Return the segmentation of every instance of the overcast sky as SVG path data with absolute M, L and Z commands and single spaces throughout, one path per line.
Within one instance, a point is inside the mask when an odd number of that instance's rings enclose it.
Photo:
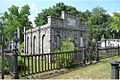
M 59 2 L 63 2 L 67 5 L 70 5 L 77 8 L 77 10 L 83 11 L 87 10 L 87 9 L 91 11 L 92 9 L 98 6 L 102 7 L 110 14 L 114 12 L 120 12 L 120 0 L 0 0 L 0 13 L 4 12 L 5 11 L 13 4 L 20 7 L 26 5 L 24 4 L 28 4 L 30 7 L 31 16 L 29 16 L 29 18 L 33 23 L 35 18 L 35 17 L 37 14 L 38 13 L 42 11 L 40 10 L 51 7 L 57 3 Z M 34 23 L 33 24 L 35 27 Z

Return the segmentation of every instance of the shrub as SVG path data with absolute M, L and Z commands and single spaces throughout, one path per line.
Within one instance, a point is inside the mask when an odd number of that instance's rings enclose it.
M 18 70 L 21 74 L 24 70 L 24 67 L 26 71 L 28 68 L 24 63 L 24 61 L 20 59 L 22 57 L 18 56 Z
M 23 41 L 20 45 L 20 49 L 24 48 L 24 43 Z
M 9 56 L 5 56 L 4 59 L 4 74 L 9 74 L 10 73 L 10 69 L 9 71 L 10 67 L 13 67 L 13 63 L 11 58 Z M 21 72 L 22 72 L 21 69 L 22 71 L 24 67 L 27 68 L 27 66 L 25 66 L 23 60 L 21 60 L 18 56 L 18 71 Z
M 77 62 L 77 61 L 73 55 L 72 59 L 66 58 L 66 55 L 64 55 L 64 56 L 59 59 L 61 60 L 57 59 L 56 58 L 57 64 L 60 68 L 68 68 L 68 69 L 76 67 L 78 65 Z M 68 66 L 63 66 L 66 65 Z M 58 57 L 57 56 L 57 58 L 58 58 Z
M 23 53 L 24 51 L 24 43 L 23 41 L 20 45 L 20 53 Z
M 68 66 L 65 66 L 65 68 L 72 68 L 76 66 L 77 64 L 77 62 L 75 58 L 75 54 L 74 52 L 74 56 L 70 57 L 72 58 L 70 60 L 67 56 L 66 58 L 67 54 L 70 54 L 68 53 L 64 53 L 64 56 L 62 56 L 59 60 L 59 56 L 60 56 L 59 54 L 56 58 L 56 62 L 59 67 L 62 68 L 64 67 L 64 64 Z M 72 38 L 68 38 L 65 42 L 63 42 L 59 50 L 55 50 L 58 52 L 63 52 L 74 51 L 76 50 L 76 48 L 74 44 L 74 40 Z M 63 54 L 63 53 L 62 53 L 62 54 Z
M 5 56 L 4 58 L 4 74 L 8 74 L 9 73 L 8 66 L 8 62 Z M 1 63 L 0 68 L 0 72 L 1 74 L 2 62 L 2 58 L 1 60 L 2 57 L 0 55 L 0 65 Z

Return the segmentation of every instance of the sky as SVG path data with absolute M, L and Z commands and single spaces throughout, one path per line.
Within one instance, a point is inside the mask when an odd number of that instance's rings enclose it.
M 86 11 L 87 9 L 91 11 L 92 9 L 99 6 L 99 7 L 103 7 L 111 16 L 113 12 L 120 12 L 120 0 L 0 0 L 0 13 L 2 13 L 8 10 L 8 8 L 10 8 L 12 4 L 17 5 L 15 6 L 21 7 L 25 5 L 26 4 L 28 4 L 30 7 L 30 11 L 31 15 L 29 17 L 30 21 L 32 21 L 34 27 L 35 26 L 34 21 L 36 15 L 37 17 L 38 12 L 39 13 L 44 9 L 51 7 L 57 3 L 59 2 L 63 2 L 67 5 L 70 5 L 76 8 L 77 10 L 82 11 Z

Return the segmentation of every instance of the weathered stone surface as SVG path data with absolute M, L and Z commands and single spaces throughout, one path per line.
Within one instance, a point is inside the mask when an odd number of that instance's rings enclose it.
M 26 31 L 24 39 L 24 43 L 26 44 L 25 49 L 26 47 L 26 51 L 24 51 L 28 54 L 33 54 L 46 53 L 53 52 L 60 47 L 60 46 L 62 42 L 67 40 L 68 37 L 69 39 L 69 37 L 74 39 L 76 47 L 78 47 L 78 50 L 81 46 L 82 47 L 86 44 L 87 40 L 85 35 L 87 30 L 86 30 L 87 28 L 86 27 L 88 26 L 84 25 L 80 25 L 79 17 L 71 14 L 65 13 L 63 10 L 62 13 L 61 18 L 57 18 L 50 16 L 48 16 L 48 22 L 47 24 L 36 28 L 30 29 Z M 43 46 L 43 50 L 42 48 Z

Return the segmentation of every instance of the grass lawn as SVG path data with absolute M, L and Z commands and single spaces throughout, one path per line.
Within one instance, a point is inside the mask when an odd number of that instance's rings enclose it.
M 99 63 L 94 64 L 87 66 L 81 67 L 74 69 L 73 70 L 68 72 L 68 73 L 63 74 L 50 78 L 51 79 L 110 79 L 111 77 L 111 71 L 110 58 L 109 60 L 108 58 L 103 60 Z M 113 57 L 112 60 L 116 60 L 120 61 L 120 57 Z
M 111 60 L 116 60 L 120 61 L 120 57 L 114 57 L 110 59 L 109 58 L 101 60 L 99 63 L 94 63 L 90 65 L 84 66 L 79 67 L 74 69 L 69 70 L 65 70 L 65 72 L 66 73 L 62 74 L 52 77 L 48 78 L 51 79 L 110 79 L 111 77 L 111 69 L 110 60 L 113 59 Z M 35 73 L 35 77 L 30 76 L 32 77 L 30 78 L 38 79 L 36 78 L 40 79 L 40 75 L 42 75 L 42 73 L 38 74 L 36 74 Z M 7 76 L 8 77 L 5 76 L 6 79 L 10 78 Z M 46 74 L 47 74 L 47 72 L 43 73 Z M 0 77 L 1 79 L 1 75 Z M 54 74 L 54 71 L 53 72 Z M 37 78 L 36 76 L 37 75 Z

